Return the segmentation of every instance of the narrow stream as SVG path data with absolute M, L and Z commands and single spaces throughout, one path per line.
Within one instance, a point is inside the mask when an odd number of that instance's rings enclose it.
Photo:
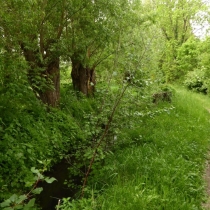
M 71 189 L 64 185 L 64 181 L 69 178 L 68 170 L 69 164 L 65 161 L 67 160 L 62 160 L 61 162 L 52 167 L 51 171 L 47 172 L 45 176 L 53 177 L 57 179 L 57 181 L 52 182 L 54 183 L 49 184 L 45 182 L 40 183 L 39 187 L 43 187 L 43 190 L 41 194 L 37 196 L 37 202 L 43 210 L 55 210 L 55 208 L 58 203 L 59 199 L 61 199 L 65 197 L 72 197 L 75 195 L 76 191 L 75 189 Z

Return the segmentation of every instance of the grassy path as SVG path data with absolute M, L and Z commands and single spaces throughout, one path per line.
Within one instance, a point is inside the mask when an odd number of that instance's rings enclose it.
M 175 87 L 176 92 L 172 104 L 160 104 L 161 112 L 157 112 L 154 116 L 141 119 L 141 123 L 138 122 L 130 131 L 129 138 L 133 139 L 132 132 L 135 133 L 135 142 L 129 147 L 122 148 L 115 153 L 109 156 L 105 164 L 104 170 L 102 174 L 98 179 L 98 183 L 104 183 L 104 190 L 101 196 L 96 199 L 97 206 L 91 209 L 114 210 L 122 209 L 125 210 L 137 210 L 141 209 L 146 210 L 194 210 L 199 210 L 204 209 L 203 204 L 206 198 L 205 187 L 205 181 L 203 177 L 205 169 L 205 163 L 208 151 L 210 135 L 209 124 L 210 126 L 210 116 L 207 109 L 210 109 L 210 99 L 205 96 L 189 92 L 179 87 Z
M 206 158 L 206 160 L 204 172 L 204 181 L 206 197 L 203 207 L 205 208 L 203 209 L 209 210 L 210 208 L 210 154 L 208 151 Z M 194 98 L 196 103 L 198 103 L 198 107 L 199 106 L 205 110 L 209 113 L 209 117 L 207 113 L 207 119 L 210 119 L 210 98 L 207 98 L 209 97 L 198 94 L 194 94 L 190 93 L 189 96 L 193 96 L 191 97 Z M 209 145 L 208 146 L 209 148 Z
M 210 164 L 209 159 L 206 164 L 205 174 L 204 175 L 204 179 L 206 183 L 206 187 L 207 199 L 206 203 L 204 204 L 204 208 L 208 210 L 209 208 L 210 210 Z

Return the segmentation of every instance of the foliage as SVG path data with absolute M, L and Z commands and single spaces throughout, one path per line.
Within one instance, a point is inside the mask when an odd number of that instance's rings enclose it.
M 38 187 L 38 183 L 41 181 L 45 181 L 50 184 L 51 183 L 57 179 L 54 178 L 44 177 L 37 168 L 36 170 L 35 167 L 32 167 L 31 170 L 32 173 L 36 175 L 33 177 L 32 175 L 31 179 L 28 184 L 34 184 L 32 189 L 26 194 L 21 195 L 19 196 L 15 194 L 14 194 L 8 199 L 1 203 L 0 204 L 3 210 L 12 210 L 19 209 L 28 210 L 37 209 L 35 206 L 35 198 L 31 198 L 35 195 L 40 194 L 43 189 L 40 187 Z M 42 172 L 43 173 L 46 169 L 43 169 Z
M 76 128 L 73 121 L 69 118 L 63 116 L 57 112 L 56 112 L 50 116 L 44 117 L 39 116 L 35 119 L 29 114 L 22 112 L 20 113 L 26 116 L 19 119 L 15 118 L 9 125 L 7 128 L 3 128 L 5 122 L 2 122 L 1 141 L 1 150 L 2 152 L 0 157 L 1 161 L 1 190 L 5 193 L 1 195 L 6 196 L 6 193 L 13 193 L 11 192 L 20 188 L 24 189 L 24 184 L 27 188 L 26 182 L 27 184 L 28 169 L 33 165 L 39 166 L 45 159 L 49 161 L 48 169 L 53 164 L 63 158 L 67 152 L 71 149 L 71 145 L 74 145 L 74 140 L 76 136 Z M 12 174 L 16 174 L 15 178 Z
M 206 94 L 208 91 L 208 80 L 205 74 L 205 69 L 196 69 L 196 70 L 188 72 L 188 73 L 185 78 L 184 85 L 189 89 L 193 91 L 200 92 Z
M 22 1 L 9 0 L 0 2 L 0 26 L 2 33 L 0 40 L 0 167 L 0 199 L 2 207 L 6 209 L 35 209 L 34 198 L 29 201 L 24 192 L 29 191 L 35 180 L 32 172 L 38 175 L 37 181 L 43 179 L 50 183 L 53 179 L 42 177 L 42 173 L 34 168 L 41 168 L 49 172 L 53 165 L 65 159 L 69 164 L 70 179 L 66 181 L 67 187 L 80 188 L 79 183 L 73 182 L 79 177 L 83 182 L 82 199 L 65 199 L 59 204 L 58 209 L 159 209 L 173 209 L 176 202 L 178 206 L 177 209 L 188 209 L 199 208 L 203 194 L 203 186 L 200 176 L 206 145 L 206 136 L 208 124 L 202 114 L 181 106 L 178 99 L 184 97 L 179 93 L 174 95 L 174 89 L 163 83 L 186 77 L 184 84 L 190 89 L 206 93 L 209 89 L 209 39 L 202 41 L 193 38 L 191 22 L 198 10 L 202 9 L 200 0 L 158 1 L 134 1 L 120 0 L 103 2 L 104 0 L 91 1 L 87 0 L 58 0 L 42 1 L 38 0 Z M 73 89 L 69 73 L 74 69 L 79 75 L 81 68 L 92 68 L 97 71 L 97 82 L 94 97 L 87 97 Z M 29 192 L 36 195 L 42 189 L 36 188 Z M 154 99 L 156 93 L 158 98 L 157 104 Z M 90 78 L 82 84 L 89 84 Z M 197 138 L 203 135 L 202 141 Z M 202 108 L 194 106 L 195 110 Z M 195 136 L 190 135 L 191 130 Z M 169 95 L 165 99 L 165 93 Z
M 210 38 L 208 37 L 206 37 L 206 39 L 202 41 L 202 43 L 200 49 L 201 53 L 199 57 L 200 61 L 200 65 L 204 67 L 205 67 L 206 71 L 206 72 L 209 78 L 210 67 L 209 60 L 209 55 L 210 51 L 209 50 L 210 42 Z
M 0 162 L 1 169 L 0 178 L 0 200 L 10 197 L 13 194 L 20 194 L 26 191 L 31 185 L 27 184 L 31 176 L 30 173 L 30 168 L 33 166 L 39 168 L 47 162 L 47 171 L 54 164 L 62 159 L 71 149 L 75 142 L 75 140 L 83 138 L 80 132 L 80 130 L 73 117 L 58 109 L 48 109 L 40 103 L 35 97 L 28 83 L 24 69 L 26 68 L 24 60 L 19 62 L 10 56 L 11 60 L 7 59 L 3 60 L 9 64 L 7 65 L 2 62 L 1 71 L 0 71 L 2 75 L 8 73 L 9 77 L 5 78 L 8 80 L 2 80 L 0 91 L 2 96 L 0 100 L 0 109 L 1 113 L 0 118 L 0 149 L 1 147 Z M 10 78 L 10 71 L 19 67 L 22 71 L 16 71 L 17 75 L 12 74 Z
M 209 99 L 201 95 L 196 95 L 175 86 L 176 92 L 173 102 L 174 109 L 169 109 L 169 104 L 167 111 L 160 112 L 155 115 L 143 117 L 139 121 L 139 116 L 132 120 L 133 126 L 126 138 L 133 138 L 133 142 L 126 146 L 109 153 L 104 162 L 104 164 L 89 187 L 94 191 L 85 199 L 76 201 L 64 200 L 64 206 L 59 209 L 81 209 L 81 207 L 85 209 L 172 209 L 202 209 L 202 204 L 204 200 L 204 185 L 202 177 L 206 158 L 209 135 L 209 116 L 203 106 L 210 107 Z M 118 138 L 119 144 L 123 135 L 119 134 Z M 128 130 L 121 130 L 121 133 L 128 134 Z M 159 104 L 160 108 L 164 104 Z
M 192 20 L 194 20 L 198 11 L 205 10 L 202 1 L 198 0 L 189 1 L 185 0 L 173 1 L 166 1 L 163 3 L 162 1 L 156 0 L 152 6 L 151 4 L 151 8 L 155 9 L 157 16 L 157 24 L 161 30 L 164 38 L 165 42 L 164 48 L 162 52 L 162 57 L 160 60 L 160 67 L 164 74 L 165 74 L 165 78 L 167 82 L 175 81 L 185 74 L 183 67 L 186 69 L 187 68 L 183 66 L 185 61 L 180 60 L 180 49 L 182 52 L 182 48 L 186 48 L 186 45 L 182 46 L 186 42 L 192 37 L 194 37 L 192 26 Z M 186 57 L 183 59 L 187 59 Z
M 200 48 L 199 50 L 200 44 L 199 39 L 189 38 L 182 46 L 178 48 L 177 55 L 177 61 L 179 76 L 177 77 L 182 78 L 187 73 L 196 69 L 197 67 L 198 69 L 199 60 Z
M 72 90 L 66 90 L 65 94 L 68 93 L 75 94 L 75 97 L 67 98 L 62 103 L 64 109 L 68 110 L 67 114 L 72 114 L 77 119 L 77 123 L 83 131 L 84 138 L 72 145 L 71 152 L 67 155 L 67 159 L 70 165 L 69 170 L 70 174 L 76 177 L 83 177 L 87 170 L 88 165 L 93 154 L 95 148 L 99 141 L 99 139 L 103 134 L 110 115 L 110 111 L 113 105 L 115 94 L 111 94 L 104 89 L 103 88 L 99 88 L 96 93 L 95 98 L 87 98 L 82 95 L 73 93 Z M 105 139 L 97 150 L 97 156 L 94 163 L 93 168 L 93 173 L 97 172 L 106 154 L 106 148 L 109 143 L 108 134 Z M 74 179 L 71 178 L 70 180 L 65 180 L 68 187 L 74 187 L 79 188 L 74 183 Z M 109 98 L 109 101 L 105 101 L 103 97 Z M 69 103 L 68 99 L 71 99 L 71 103 Z M 95 100 L 97 98 L 98 102 Z M 109 129 L 112 130 L 112 127 Z
M 94 200 L 90 198 L 85 198 L 78 200 L 72 200 L 70 203 L 70 198 L 65 198 L 62 200 L 62 204 L 61 204 L 58 209 L 69 210 L 77 210 L 81 209 L 86 210 L 91 210 L 95 209 L 95 207 Z
M 48 70 L 53 66 L 57 66 L 55 64 L 59 57 L 53 48 L 55 43 L 54 39 L 58 39 L 59 35 L 57 33 L 57 29 L 59 22 L 56 16 L 60 15 L 60 4 L 57 4 L 56 10 L 51 0 L 49 4 L 44 4 L 48 2 L 31 1 L 27 2 L 21 1 L 12 1 L 1 2 L 1 19 L 0 23 L 2 30 L 2 43 L 1 50 L 19 56 L 27 62 L 28 66 L 26 70 L 30 86 L 33 90 L 37 97 L 47 104 L 55 105 L 58 101 L 58 97 L 54 97 L 54 102 L 42 98 L 42 94 L 56 91 L 58 88 L 54 80 L 57 76 L 57 74 L 52 74 L 52 69 Z M 14 74 L 16 74 L 17 69 L 15 69 Z M 49 7 L 51 14 L 48 13 Z M 19 17 L 18 21 L 15 17 Z
M 190 43 L 189 42 L 190 46 L 186 47 L 188 48 L 190 47 L 191 56 L 187 56 L 189 59 L 193 59 L 194 56 L 194 65 L 190 67 L 192 71 L 193 68 L 193 71 L 188 72 L 186 76 L 185 75 L 184 85 L 188 88 L 193 90 L 194 91 L 205 93 L 209 93 L 209 66 L 209 38 L 207 37 L 206 39 L 198 42 L 197 40 Z M 189 61 L 188 63 L 187 59 L 185 65 L 189 66 Z M 184 59 L 185 56 L 183 55 L 182 55 Z M 192 55 L 193 53 L 194 55 L 193 57 Z

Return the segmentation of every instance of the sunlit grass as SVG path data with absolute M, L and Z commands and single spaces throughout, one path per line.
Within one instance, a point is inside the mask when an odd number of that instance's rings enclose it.
M 210 116 L 208 109 L 210 109 L 210 99 L 206 96 L 189 92 L 179 87 L 175 87 L 176 93 L 173 99 L 172 104 L 175 108 L 169 112 L 161 113 L 153 117 L 144 119 L 142 124 L 135 127 L 141 135 L 141 138 L 137 139 L 136 144 L 131 147 L 125 148 L 112 154 L 109 158 L 104 168 L 104 174 L 103 181 L 107 187 L 102 194 L 97 200 L 98 209 L 111 210 L 119 209 L 128 210 L 146 209 L 150 210 L 159 209 L 173 210 L 202 209 L 202 204 L 205 197 L 205 187 L 203 179 L 203 175 L 206 157 L 208 149 L 210 132 L 209 130 Z

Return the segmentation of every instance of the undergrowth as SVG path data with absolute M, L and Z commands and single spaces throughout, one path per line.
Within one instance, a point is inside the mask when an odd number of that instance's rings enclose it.
M 0 152 L 0 203 L 13 195 L 18 195 L 26 194 L 32 187 L 35 181 L 33 172 L 31 170 L 32 167 L 39 169 L 42 173 L 50 170 L 51 167 L 57 163 L 61 162 L 75 146 L 79 142 L 83 142 L 84 136 L 77 121 L 72 114 L 63 109 L 47 108 L 36 99 L 33 92 L 28 88 L 27 84 L 23 84 L 24 81 L 16 80 L 15 87 L 8 89 L 0 89 L 0 91 L 4 92 L 4 97 L 0 99 Z M 89 108 L 84 109 L 82 105 L 76 109 L 85 111 Z M 73 94 L 70 99 L 76 100 Z M 20 96 L 22 96 L 23 100 L 20 100 Z M 20 85 L 21 88 L 17 89 Z M 26 100 L 27 97 L 30 100 Z
M 173 92 L 172 101 L 160 101 L 152 104 L 152 93 L 142 94 L 138 88 L 129 87 L 116 110 L 106 137 L 99 147 L 84 190 L 84 198 L 64 198 L 58 208 L 63 210 L 94 209 L 98 210 L 137 209 L 177 209 L 182 210 L 202 209 L 202 204 L 205 200 L 205 187 L 203 179 L 204 165 L 209 143 L 209 119 L 210 99 L 206 96 L 190 92 L 175 85 L 169 89 Z M 16 93 L 6 109 L 6 102 L 12 93 L 5 93 L 5 98 L 0 103 L 2 112 L 0 120 L 1 153 L 0 158 L 1 162 L 0 185 L 0 200 L 2 201 L 9 197 L 13 199 L 13 194 L 22 195 L 32 186 L 33 177 L 32 166 L 42 171 L 49 170 L 51 166 L 63 159 L 69 161 L 69 171 L 72 176 L 84 176 L 97 144 L 107 125 L 113 105 L 116 99 L 116 95 L 99 89 L 94 98 L 86 98 L 72 91 L 70 86 L 66 85 L 64 89 L 60 109 L 47 109 L 34 100 L 21 102 L 15 98 Z M 71 179 L 66 181 L 66 187 L 75 187 Z M 27 98 L 33 97 L 31 92 Z
M 117 143 L 117 149 L 109 153 L 104 161 L 103 167 L 90 181 L 87 190 L 87 197 L 77 201 L 74 200 L 70 202 L 68 199 L 64 199 L 59 209 L 96 209 L 113 210 L 117 209 L 130 210 L 140 209 L 149 210 L 153 209 L 182 210 L 203 209 L 202 204 L 205 200 L 205 185 L 203 177 L 205 163 L 209 142 L 209 121 L 210 117 L 207 108 L 210 107 L 210 101 L 206 96 L 195 94 L 178 87 L 174 87 L 176 91 L 171 104 L 161 103 L 157 105 L 153 105 L 152 112 L 145 112 L 134 116 L 134 111 L 130 113 L 130 117 L 136 121 L 129 124 L 130 128 L 121 129 L 118 134 Z

